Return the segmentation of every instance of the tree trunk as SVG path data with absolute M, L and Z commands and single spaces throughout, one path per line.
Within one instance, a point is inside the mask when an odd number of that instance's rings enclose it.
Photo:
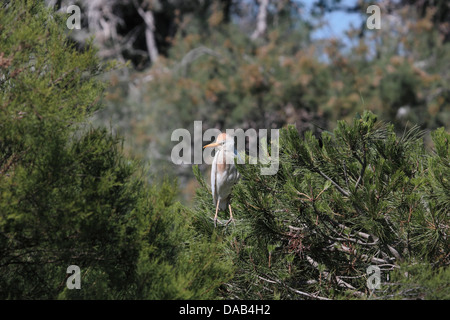
M 259 9 L 257 19 L 257 23 L 256 28 L 251 37 L 252 39 L 256 39 L 264 35 L 266 31 L 267 27 L 267 9 L 269 1 L 270 0 L 258 0 L 259 4 Z
M 145 10 L 134 0 L 134 4 L 139 14 L 145 22 L 146 29 L 145 30 L 145 34 L 147 49 L 150 58 L 152 63 L 154 63 L 158 60 L 158 56 L 159 56 L 154 35 L 155 29 L 153 12 L 149 9 Z

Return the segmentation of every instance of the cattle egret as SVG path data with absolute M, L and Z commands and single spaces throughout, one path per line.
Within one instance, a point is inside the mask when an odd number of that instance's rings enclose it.
M 234 139 L 225 133 L 220 133 L 215 142 L 205 146 L 202 148 L 213 147 L 218 147 L 212 163 L 211 178 L 211 188 L 215 207 L 214 226 L 216 226 L 218 214 L 219 210 L 226 210 L 227 206 L 228 206 L 230 217 L 226 225 L 232 221 L 234 222 L 231 206 L 229 202 L 232 188 L 239 178 L 239 174 L 234 162 L 234 158 L 238 157 L 237 151 L 234 147 Z

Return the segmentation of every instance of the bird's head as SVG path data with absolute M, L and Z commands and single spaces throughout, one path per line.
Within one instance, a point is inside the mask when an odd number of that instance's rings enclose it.
M 226 133 L 222 133 L 218 135 L 214 143 L 209 144 L 204 146 L 203 148 L 215 147 L 219 147 L 224 145 L 228 142 L 233 141 L 232 137 L 226 134 Z

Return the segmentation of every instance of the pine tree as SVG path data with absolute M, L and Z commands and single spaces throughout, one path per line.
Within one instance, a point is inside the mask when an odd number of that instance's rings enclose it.
M 435 153 L 426 151 L 423 141 L 423 132 L 417 127 L 413 127 L 397 137 L 393 125 L 381 122 L 369 111 L 360 116 L 356 116 L 351 124 L 341 120 L 333 132 L 323 132 L 319 140 L 307 131 L 303 138 L 293 125 L 283 128 L 280 137 L 280 167 L 278 172 L 271 176 L 260 175 L 259 165 L 239 165 L 243 180 L 234 188 L 232 205 L 235 209 L 236 227 L 216 230 L 203 226 L 204 233 L 221 233 L 227 238 L 228 248 L 224 253 L 232 258 L 236 268 L 235 276 L 227 285 L 227 295 L 243 299 L 296 299 L 424 297 L 448 296 L 449 272 L 449 243 L 448 239 L 449 217 L 449 134 L 442 128 L 433 133 Z M 203 184 L 197 196 L 198 209 L 203 216 L 214 212 L 212 201 L 207 201 L 208 186 Z M 371 280 L 368 266 L 380 267 L 381 287 L 375 290 L 366 284 Z M 389 272 L 400 276 L 408 270 L 414 270 L 406 281 L 390 284 L 386 281 Z M 415 295 L 405 296 L 406 283 L 414 283 L 417 288 Z M 421 291 L 420 279 L 426 279 L 429 287 Z M 421 278 L 417 268 L 423 271 Z

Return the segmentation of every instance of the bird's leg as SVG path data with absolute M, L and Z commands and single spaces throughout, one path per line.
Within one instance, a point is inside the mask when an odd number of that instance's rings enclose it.
M 226 225 L 227 225 L 231 222 L 235 223 L 233 217 L 232 213 L 231 204 L 228 205 L 230 214 L 230 218 L 227 222 Z
M 216 209 L 214 219 L 214 226 L 215 228 L 217 224 L 218 214 L 219 204 L 219 200 L 217 200 Z

